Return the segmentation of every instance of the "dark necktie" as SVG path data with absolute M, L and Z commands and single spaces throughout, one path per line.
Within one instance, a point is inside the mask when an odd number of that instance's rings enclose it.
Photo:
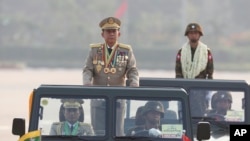
M 75 126 L 71 125 L 71 134 L 73 131 L 74 127 Z
M 111 55 L 112 49 L 113 48 L 108 48 L 109 55 L 110 53 Z

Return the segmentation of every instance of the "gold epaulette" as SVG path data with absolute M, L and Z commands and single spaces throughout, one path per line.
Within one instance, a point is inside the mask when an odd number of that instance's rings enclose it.
M 119 43 L 119 47 L 124 48 L 130 50 L 131 48 L 131 46 L 126 44 Z
M 101 47 L 102 45 L 102 43 L 98 43 L 94 44 L 90 44 L 90 46 L 91 48 L 96 47 Z

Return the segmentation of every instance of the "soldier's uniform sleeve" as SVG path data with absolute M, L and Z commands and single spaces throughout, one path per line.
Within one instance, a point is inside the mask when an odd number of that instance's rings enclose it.
M 175 77 L 178 78 L 183 78 L 182 70 L 181 63 L 181 49 L 180 49 L 177 54 L 176 57 L 175 73 Z
M 136 59 L 133 52 L 132 47 L 129 45 L 123 44 L 119 44 L 119 46 L 123 48 L 127 48 L 128 50 L 128 60 L 126 68 L 126 76 L 129 82 L 129 85 L 132 86 L 138 87 L 139 85 L 139 75 L 138 70 L 136 64 Z
M 209 79 L 213 79 L 214 66 L 213 61 L 213 57 L 211 52 L 209 48 L 208 50 L 208 61 L 206 69 L 207 74 L 207 78 Z
M 51 126 L 50 133 L 48 134 L 53 135 L 60 135 L 60 131 L 61 123 L 59 122 L 54 122 Z
M 101 44 L 90 44 L 90 48 L 87 58 L 85 60 L 85 65 L 84 65 L 82 74 L 83 78 L 83 85 L 92 85 L 92 80 L 94 73 L 93 58 L 94 48 L 99 47 L 100 47 Z
M 95 135 L 93 128 L 91 125 L 91 124 L 86 123 L 82 123 L 81 121 L 80 126 L 82 130 L 81 132 L 83 132 L 80 134 L 88 136 L 92 136 Z

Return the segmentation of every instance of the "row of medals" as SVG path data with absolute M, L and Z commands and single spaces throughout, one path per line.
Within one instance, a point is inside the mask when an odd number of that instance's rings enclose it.
M 120 66 L 118 69 L 120 71 L 122 70 L 121 66 L 126 62 L 124 59 L 128 60 L 126 59 L 128 59 L 128 56 L 117 56 L 117 62 L 118 66 Z M 101 72 L 99 71 L 103 68 L 101 67 L 104 66 L 104 61 L 95 59 L 93 61 L 94 66 L 95 64 L 96 66 L 97 72 Z M 110 72 L 114 74 L 115 72 L 116 74 L 116 68 L 112 67 L 112 68 L 105 67 L 104 69 L 104 73 L 108 73 Z

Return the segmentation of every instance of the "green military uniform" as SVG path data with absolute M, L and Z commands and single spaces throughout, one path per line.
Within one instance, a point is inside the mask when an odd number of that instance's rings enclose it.
M 106 42 L 104 43 L 91 44 L 89 53 L 85 61 L 85 65 L 83 69 L 83 85 L 91 85 L 112 86 L 126 86 L 126 79 L 128 79 L 130 86 L 139 86 L 139 76 L 138 71 L 136 65 L 136 60 L 132 49 L 130 45 L 120 43 L 116 42 L 110 51 Z M 98 134 L 99 130 L 101 135 L 105 129 L 105 106 L 104 108 L 105 102 L 102 100 L 91 100 L 91 120 L 94 130 Z M 117 128 L 116 135 L 124 135 L 124 130 L 123 132 L 125 110 L 126 106 L 125 105 L 125 101 L 119 101 L 117 109 L 117 124 L 116 130 Z M 112 29 L 119 30 L 121 24 L 120 20 L 114 17 L 108 17 L 101 21 L 99 25 L 103 31 L 107 29 Z
M 94 133 L 93 129 L 91 125 L 86 123 L 78 122 L 72 127 L 72 130 L 71 128 L 67 122 L 56 122 L 52 124 L 50 132 L 50 135 L 68 135 L 85 136 L 90 136 L 94 135 Z

